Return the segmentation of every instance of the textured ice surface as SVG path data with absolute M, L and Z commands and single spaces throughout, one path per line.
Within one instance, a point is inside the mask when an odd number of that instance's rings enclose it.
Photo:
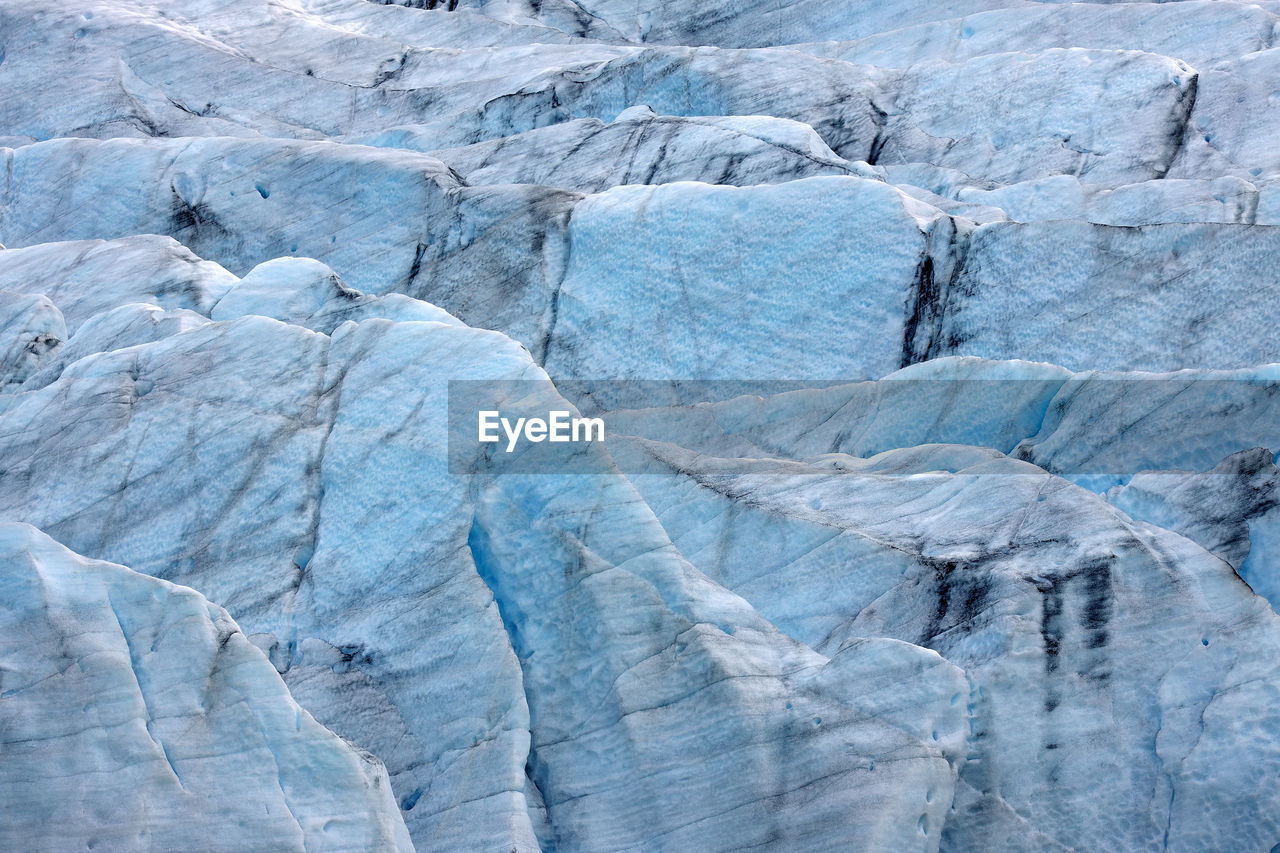
M 818 175 L 871 174 L 869 167 L 858 167 L 836 156 L 809 125 L 766 117 L 707 117 L 681 118 L 658 115 L 644 105 L 629 108 L 612 123 L 583 118 L 465 147 L 432 152 L 472 184 L 517 183 L 545 184 L 592 192 L 623 184 L 655 184 L 690 181 L 730 185 L 772 183 Z M 412 148 L 412 139 L 393 133 L 377 141 Z
M 205 261 L 174 240 L 147 234 L 108 241 L 93 240 L 39 243 L 24 249 L 0 250 L 0 289 L 47 296 L 57 304 L 72 334 L 86 320 L 130 302 L 154 304 L 167 309 L 189 309 L 205 314 L 237 279 L 214 262 Z
M 1068 3 L 984 0 L 753 4 L 737 0 L 401 0 L 137 0 L 0 2 L 0 433 L 0 520 L 37 526 L 6 525 L 0 775 L 4 849 L 379 849 L 462 850 L 1267 850 L 1280 841 L 1278 688 L 1280 510 L 1276 506 L 1280 82 L 1276 2 Z M 654 386 L 608 384 L 581 405 L 608 407 L 609 440 L 574 459 L 577 474 L 473 475 L 450 469 L 445 422 L 449 379 L 550 377 L 559 385 L 502 400 L 513 411 L 544 415 L 578 379 L 658 379 Z M 747 379 L 823 379 L 822 387 L 733 389 Z M 724 380 L 683 399 L 671 379 Z
M 627 409 L 625 401 L 607 401 L 609 430 L 618 435 L 672 443 L 700 453 L 729 458 L 760 456 L 805 459 L 835 452 L 866 458 L 892 449 L 933 444 L 959 444 L 989 448 L 1031 462 L 1049 472 L 1072 477 L 1112 478 L 1105 488 L 1147 471 L 1206 471 L 1236 453 L 1280 444 L 1280 407 L 1275 388 L 1280 375 L 1274 366 L 1228 371 L 1183 371 L 1167 374 L 1087 372 L 1075 374 L 1055 365 L 1014 361 L 995 362 L 972 358 L 942 358 L 896 371 L 878 382 L 813 383 L 814 387 L 780 393 L 768 391 L 769 383 L 725 382 L 717 402 Z M 662 394 L 647 389 L 639 400 L 660 403 Z
M 1254 525 L 1267 520 L 1275 507 L 1280 474 L 1273 463 L 1274 455 L 1263 447 L 1234 453 L 1212 469 L 1204 472 L 1168 471 L 1140 472 L 1122 486 L 1108 491 L 1107 499 L 1131 516 L 1183 534 L 1221 557 L 1238 570 L 1251 554 L 1251 531 Z
M 423 321 L 462 325 L 457 319 L 433 305 L 398 294 L 379 296 L 364 294 L 350 287 L 329 266 L 309 258 L 278 258 L 258 265 L 223 296 L 209 314 L 213 320 L 229 320 L 251 315 L 267 316 L 329 334 L 344 322 L 379 318 L 406 321 Z
M 437 323 L 404 323 L 390 337 L 376 334 L 388 321 L 350 329 L 336 352 L 327 336 L 257 316 L 206 325 L 149 344 L 80 359 L 50 385 L 15 399 L 8 413 L 24 423 L 51 404 L 69 427 L 53 434 L 21 429 L 5 449 L 6 517 L 24 516 L 75 547 L 196 588 L 230 607 L 247 632 L 278 637 L 288 666 L 293 647 L 314 636 L 355 659 L 372 678 L 362 690 L 342 679 L 331 685 L 357 706 L 387 701 L 402 711 L 408 736 L 423 743 L 417 750 L 384 756 L 398 800 L 421 809 L 406 814 L 411 825 L 431 814 L 431 835 L 443 846 L 461 830 L 520 843 L 530 838 L 521 789 L 527 742 L 527 715 L 517 667 L 488 592 L 462 552 L 457 563 L 432 557 L 432 549 L 404 550 L 390 533 L 376 537 L 381 549 L 350 535 L 397 503 L 420 508 L 412 519 L 389 516 L 411 538 L 430 535 L 445 555 L 466 542 L 466 518 L 444 524 L 451 504 L 433 493 L 431 430 L 405 424 L 405 414 L 439 417 L 418 394 L 397 393 L 390 376 L 409 387 L 422 385 L 422 366 L 434 360 L 418 343 L 434 332 L 449 339 L 457 329 L 477 352 L 492 353 L 491 336 Z M 312 706 L 322 722 L 362 745 L 374 739 L 320 702 Z M 403 415 L 383 421 L 389 400 L 403 407 Z M 474 683 L 474 692 L 457 693 L 458 683 Z M 461 649 L 455 648 L 459 634 L 473 636 Z M 351 479 L 345 472 L 357 468 L 366 474 Z
M 931 15 L 916 16 L 905 25 L 852 41 L 832 41 L 824 35 L 824 41 L 802 46 L 807 52 L 864 64 L 900 68 L 931 60 L 959 61 L 1011 51 L 1038 52 L 1058 48 L 1080 48 L 1139 51 L 1178 58 L 1196 67 L 1273 47 L 1277 15 L 1257 5 L 1219 0 L 1182 0 L 1169 4 L 1134 2 L 1111 3 L 1008 3 L 1009 8 L 999 8 L 955 18 L 914 23 Z
M 1169 369 L 1200 366 L 1239 367 L 1277 359 L 1270 335 L 1276 308 L 1265 292 L 1274 279 L 1280 203 L 1271 204 L 1272 189 L 1235 178 L 1126 182 L 1110 187 L 1065 175 L 990 189 L 967 188 L 955 170 L 909 176 L 929 188 L 893 187 L 903 167 L 847 165 L 795 122 L 764 119 L 662 119 L 637 109 L 609 125 L 578 121 L 440 154 L 455 158 L 462 176 L 431 155 L 381 148 L 276 140 L 58 140 L 13 150 L 0 235 L 9 246 L 29 246 L 53 238 L 118 238 L 139 232 L 167 233 L 239 275 L 281 254 L 317 258 L 359 290 L 377 294 L 393 291 L 431 300 L 470 324 L 504 330 L 562 375 L 875 376 L 903 364 L 955 353 L 1052 361 L 1074 368 Z M 652 182 L 692 176 L 733 182 L 782 181 L 792 167 L 869 175 L 734 189 L 681 184 L 649 189 L 617 189 L 587 197 L 564 190 L 503 183 L 536 178 L 593 190 L 627 179 L 632 156 Z M 699 134 L 748 141 L 761 160 L 707 142 L 714 156 L 697 159 Z M 621 162 L 606 166 L 590 152 L 615 138 Z M 671 135 L 671 145 L 643 142 L 656 123 Z M 621 333 L 641 343 L 621 351 L 608 341 Z M 693 173 L 662 172 L 690 159 L 700 164 Z M 683 321 L 671 328 L 662 317 L 678 305 Z M 466 186 L 463 178 L 477 173 L 495 186 Z M 1150 152 L 1152 143 L 1130 140 L 1121 149 Z M 848 226 L 831 230 L 832 216 Z
M 20 385 L 48 361 L 53 351 L 60 347 L 67 337 L 66 323 L 62 314 L 47 296 L 18 293 L 0 290 L 0 387 Z
M 1038 54 L 991 54 L 960 62 L 926 62 L 909 69 L 888 112 L 878 158 L 886 164 L 924 161 L 1003 183 L 1037 175 L 1067 173 L 1100 182 L 1128 182 L 1165 176 L 1181 147 L 1182 127 L 1197 99 L 1194 71 L 1182 62 L 1146 53 L 1051 49 Z M 1029 135 L 1023 132 L 1034 108 L 1041 132 Z M 1126 121 L 1114 121 L 1117 111 L 1124 109 Z
M 569 847 L 614 848 L 668 835 L 680 847 L 708 833 L 735 848 L 775 838 L 821 846 L 850 833 L 871 847 L 937 844 L 964 737 L 963 676 L 947 663 L 907 644 L 865 642 L 828 659 L 779 632 L 743 601 L 705 578 L 683 560 L 643 502 L 622 477 L 539 477 L 484 485 L 444 473 L 443 377 L 542 376 L 523 349 L 495 334 L 439 322 L 348 322 L 330 337 L 258 316 L 195 327 L 152 343 L 80 359 L 51 384 L 15 398 L 5 414 L 3 515 L 25 515 L 80 549 L 111 556 L 226 601 L 291 683 L 296 678 L 321 722 L 382 754 L 409 826 L 422 846 L 453 850 L 481 837 L 527 848 L 550 830 Z M 884 673 L 884 686 L 864 689 L 839 674 L 847 668 Z M 48 435 L 18 426 L 53 414 L 71 427 Z M 691 780 L 688 766 L 715 759 L 725 772 Z M 769 820 L 742 820 L 767 800 L 780 806 Z M 919 683 L 910 696 L 892 686 L 901 679 Z M 98 464 L 101 458 L 129 460 L 122 469 Z
M 713 459 L 666 445 L 644 444 L 632 451 L 652 454 L 681 476 L 641 475 L 633 479 L 689 559 L 818 649 L 841 644 L 849 634 L 896 637 L 933 648 L 965 669 L 971 681 L 972 732 L 955 805 L 944 831 L 944 845 L 962 849 L 1211 847 L 1228 837 L 1247 847 L 1275 836 L 1274 803 L 1252 795 L 1245 803 L 1232 792 L 1235 778 L 1264 779 L 1278 770 L 1270 702 L 1275 690 L 1275 655 L 1257 656 L 1256 648 L 1280 643 L 1280 620 L 1224 563 L 1181 537 L 1129 521 L 1098 496 L 991 451 L 941 445 L 894 451 L 865 460 L 833 455 L 811 464 Z M 1085 822 L 1062 821 L 1061 815 L 1092 810 L 1101 799 L 1108 808 Z M 1236 768 L 1213 772 L 1214 756 L 1236 754 Z
M 854 178 L 817 178 L 775 186 L 737 189 L 690 184 L 616 189 L 587 199 L 576 207 L 571 221 L 568 268 L 557 294 L 555 324 L 550 329 L 545 365 L 553 376 L 732 378 L 793 378 L 797 377 L 881 375 L 899 365 L 907 320 L 902 306 L 933 246 L 940 243 L 938 276 L 944 276 L 954 222 L 885 183 Z M 621 336 L 631 341 L 625 349 L 612 344 Z
M 1111 188 L 1081 183 L 1075 176 L 1061 175 L 1050 178 L 1014 184 L 992 190 L 961 188 L 957 194 L 958 199 L 967 203 L 993 206 L 1005 212 L 1010 219 L 1021 222 L 1060 218 L 1080 219 L 1104 225 L 1137 226 L 1174 222 L 1200 223 L 1280 224 L 1266 208 L 1259 212 L 1261 195 L 1255 186 L 1238 178 L 1226 177 L 1209 180 L 1173 179 L 1153 180 Z
M 1080 222 L 990 223 L 973 231 L 962 270 L 953 281 L 939 285 L 933 315 L 940 318 L 926 339 L 915 341 L 916 351 L 932 355 L 959 353 L 995 358 L 1030 358 L 1062 364 L 1074 369 L 1155 370 L 1200 367 L 1232 368 L 1280 361 L 1275 329 L 1272 261 L 1280 251 L 1280 228 L 1214 224 L 1165 224 L 1139 228 L 1109 227 Z
M 0 523 L 0 556 L 6 576 L 0 599 L 0 659 L 3 663 L 0 741 L 6 757 L 0 770 L 0 794 L 6 806 L 0 841 L 12 850 L 135 849 L 412 850 L 381 763 L 322 727 L 292 699 L 282 680 L 224 610 L 193 591 L 110 564 L 81 558 L 28 525 Z
M 1076 369 L 1171 369 L 1202 366 L 1239 367 L 1280 359 L 1275 340 L 1276 306 L 1269 292 L 1280 236 L 1278 228 L 1223 224 L 1163 224 L 1142 228 L 1107 227 L 1077 220 L 981 223 L 948 215 L 885 184 L 856 178 L 818 178 L 773 186 L 741 189 L 684 185 L 616 189 L 579 202 L 569 224 L 569 260 L 556 300 L 545 361 L 553 376 L 794 378 L 875 377 L 903 364 L 954 354 L 1051 361 Z M 619 334 L 633 341 L 626 349 L 609 344 Z
M 434 298 L 463 319 L 506 330 L 525 340 L 536 340 L 562 261 L 565 221 L 577 194 L 534 186 L 466 187 L 437 159 L 418 153 L 356 146 L 276 140 L 56 140 L 12 151 L 0 236 L 9 247 L 32 246 L 54 238 L 108 239 L 106 263 L 124 242 L 113 239 L 141 233 L 168 234 L 241 276 L 265 261 L 288 255 L 314 258 L 328 264 L 354 288 L 378 293 L 393 291 Z M 121 263 L 150 263 L 132 256 Z

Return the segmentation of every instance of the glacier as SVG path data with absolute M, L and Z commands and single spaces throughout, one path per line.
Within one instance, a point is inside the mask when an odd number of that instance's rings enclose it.
M 193 591 L 107 563 L 83 559 L 26 524 L 0 524 L 0 542 L 5 568 L 2 705 L 6 817 L 0 835 L 8 849 L 141 848 L 236 850 L 249 837 L 266 850 L 412 849 L 381 762 L 322 727 L 294 701 L 277 673 L 224 610 Z
M 0 754 L 0 847 L 16 850 L 865 850 L 869 851 L 1270 850 L 1280 844 L 1280 335 L 1280 2 L 972 0 L 759 4 L 673 0 L 63 0 L 43 6 L 0 0 Z M 489 390 L 512 417 L 563 410 L 603 417 L 605 441 L 540 456 L 549 444 L 501 457 L 457 440 L 459 385 Z

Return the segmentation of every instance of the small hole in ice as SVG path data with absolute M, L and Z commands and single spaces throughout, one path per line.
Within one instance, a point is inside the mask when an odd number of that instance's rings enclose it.
M 1203 646 L 1207 647 L 1210 643 L 1209 639 L 1207 638 L 1202 638 L 1201 642 Z
M 263 199 L 269 198 L 270 192 L 268 189 L 261 185 L 255 185 L 255 189 Z

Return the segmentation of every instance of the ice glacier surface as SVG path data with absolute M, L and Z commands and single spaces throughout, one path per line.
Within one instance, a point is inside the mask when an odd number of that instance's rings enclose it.
M 1096 3 L 973 0 L 760 4 L 731 0 L 400 0 L 73 0 L 0 3 L 0 550 L 5 568 L 0 657 L 0 845 L 7 849 L 464 850 L 1269 850 L 1280 841 L 1280 656 L 1280 336 L 1280 48 L 1280 4 L 1214 0 Z M 609 433 L 564 469 L 504 473 L 450 453 L 449 382 L 536 380 L 500 403 L 528 416 L 563 407 L 603 413 Z
M 139 574 L 121 566 L 79 557 L 27 524 L 0 524 L 0 556 L 6 573 L 0 617 L 3 626 L 0 741 L 6 758 L 0 787 L 7 809 L 0 836 L 6 849 L 259 849 L 291 850 L 412 849 L 381 762 L 322 727 L 296 703 L 264 655 L 252 645 L 225 611 L 190 589 Z

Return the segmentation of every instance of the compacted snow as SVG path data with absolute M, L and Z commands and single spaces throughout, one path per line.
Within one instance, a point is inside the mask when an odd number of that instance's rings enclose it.
M 192 0 L 0 2 L 0 848 L 18 850 L 818 851 L 1271 850 L 1280 840 L 1280 298 L 1280 4 L 1206 0 L 1093 4 L 1000 0 L 750 3 L 739 0 Z M 607 434 L 562 456 L 487 451 L 454 422 L 461 379 L 494 394 L 505 415 L 598 414 Z

